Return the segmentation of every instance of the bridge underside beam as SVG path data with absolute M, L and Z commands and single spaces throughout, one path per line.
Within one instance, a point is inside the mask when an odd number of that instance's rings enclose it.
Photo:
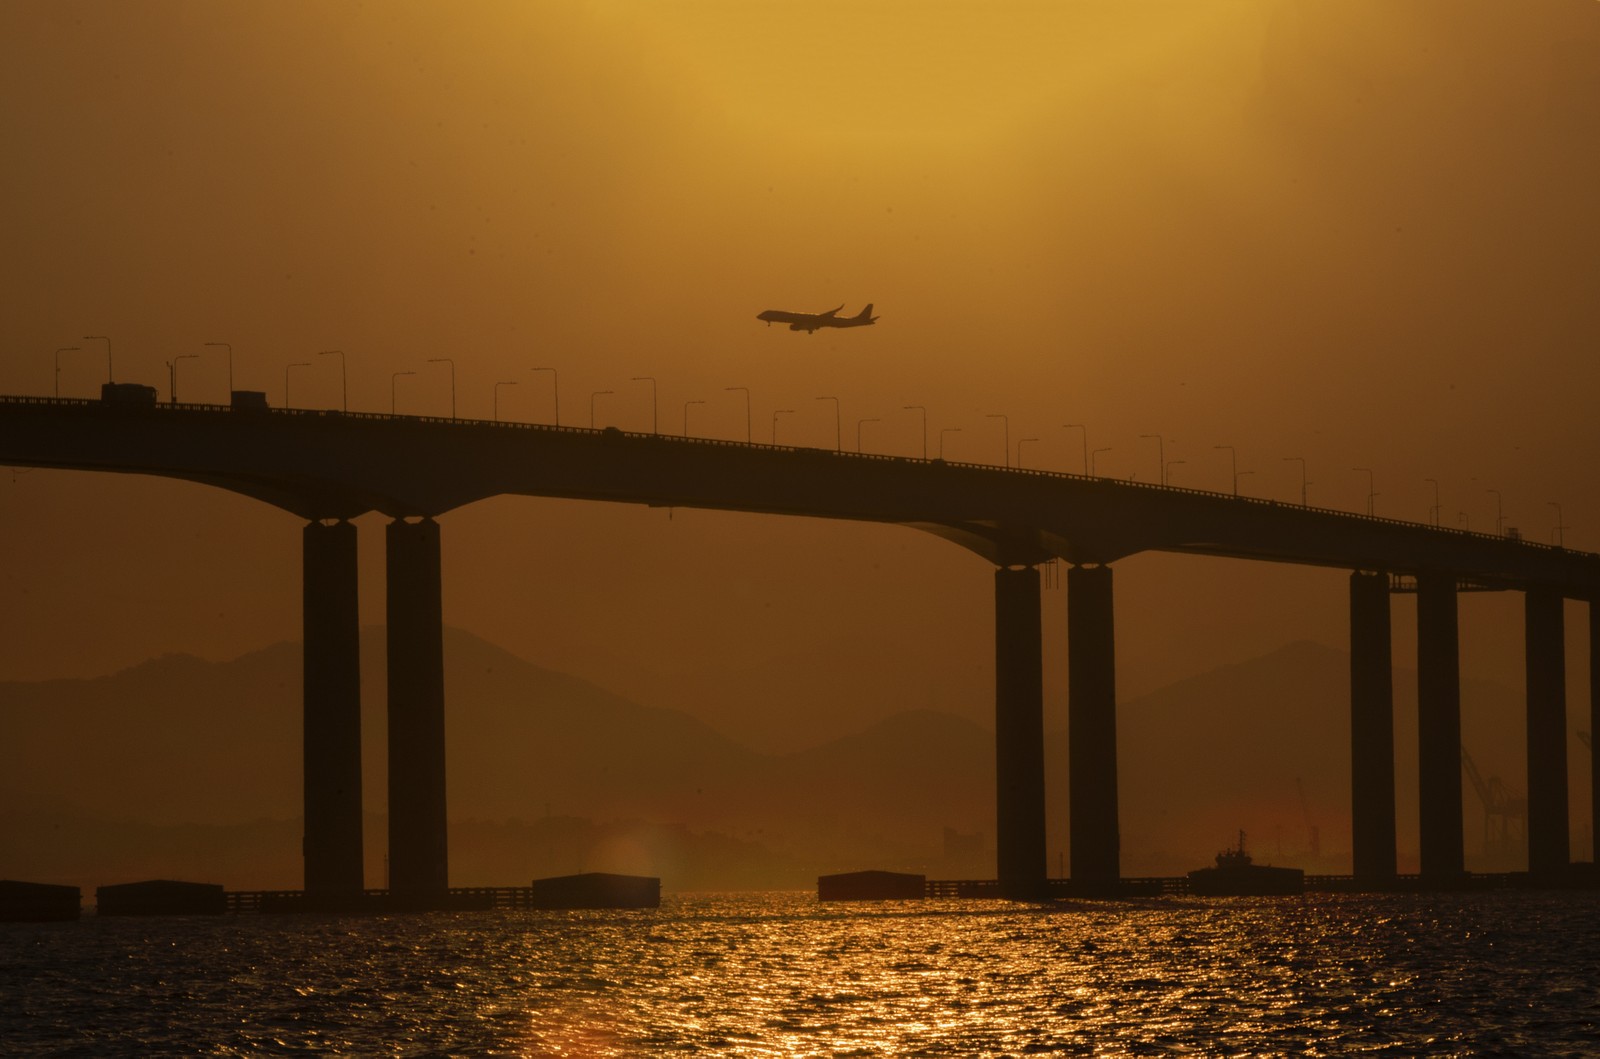
M 1531 874 L 1547 876 L 1563 873 L 1569 862 L 1563 597 L 1556 591 L 1542 587 L 1530 587 L 1525 593 L 1525 645 L 1528 802 L 1527 823 L 1529 870 Z
M 313 521 L 303 528 L 303 709 L 304 887 L 308 898 L 359 896 L 363 889 L 363 831 L 361 773 L 360 670 L 356 527 L 343 521 L 331 525 Z
M 1388 574 L 1355 572 L 1350 577 L 1352 813 L 1353 874 L 1360 880 L 1391 880 L 1397 873 L 1391 622 Z
M 425 903 L 445 898 L 448 886 L 440 539 L 439 524 L 426 518 L 414 524 L 397 519 L 386 526 L 388 714 L 389 889 L 399 899 Z
M 1044 897 L 1048 887 L 1045 824 L 1041 612 L 1039 571 L 1031 566 L 995 570 L 996 685 L 996 738 L 997 876 L 1003 896 L 1015 899 Z
M 1120 845 L 1118 801 L 1112 569 L 1108 566 L 1087 567 L 1077 566 L 1067 572 L 1069 692 L 1070 845 L 1072 879 L 1076 885 L 1092 887 L 1114 886 L 1120 878 Z
M 1418 624 L 1418 692 L 1420 867 L 1424 879 L 1451 881 L 1464 873 L 1459 657 L 1456 577 L 1450 574 L 1426 573 L 1418 576 L 1417 604 Z

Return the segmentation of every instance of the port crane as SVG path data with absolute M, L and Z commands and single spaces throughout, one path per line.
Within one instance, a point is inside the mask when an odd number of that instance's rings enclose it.
M 1492 861 L 1513 861 L 1526 856 L 1527 840 L 1527 800 L 1524 794 L 1506 786 L 1498 776 L 1484 777 L 1463 743 L 1461 751 L 1463 769 L 1485 809 L 1484 854 Z

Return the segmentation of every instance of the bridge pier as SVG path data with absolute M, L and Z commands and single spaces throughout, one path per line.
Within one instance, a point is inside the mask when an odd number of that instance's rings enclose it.
M 1421 874 L 1426 881 L 1449 883 L 1464 875 L 1464 860 L 1457 585 L 1453 573 L 1425 572 L 1417 576 L 1419 789 Z
M 1525 590 L 1525 644 L 1528 804 L 1528 868 L 1531 875 L 1548 877 L 1563 874 L 1569 865 L 1569 816 L 1568 807 L 1563 597 L 1553 588 L 1532 585 Z
M 440 536 L 439 525 L 429 517 L 413 524 L 397 518 L 386 527 L 388 727 L 389 890 L 395 898 L 415 903 L 443 902 L 448 886 Z
M 1352 871 L 1358 880 L 1375 882 L 1393 879 L 1397 873 L 1391 623 L 1388 573 L 1353 572 L 1350 580 L 1351 750 L 1352 776 Z
M 1120 880 L 1120 844 L 1118 806 L 1112 569 L 1108 566 L 1073 566 L 1067 573 L 1069 692 L 1070 846 L 1073 884 L 1093 888 L 1113 888 Z
M 1590 601 L 1588 614 L 1589 636 L 1589 680 L 1590 702 L 1589 728 L 1590 738 L 1591 817 L 1591 837 L 1592 863 L 1600 865 L 1600 601 Z
M 356 527 L 347 521 L 328 523 L 312 521 L 303 528 L 303 721 L 304 889 L 309 899 L 359 896 L 363 889 L 363 818 L 362 814 L 360 664 Z
M 1016 568 L 999 567 L 995 574 L 996 654 L 996 738 L 997 878 L 1003 895 L 1014 900 L 1044 897 L 1048 888 L 1045 807 L 1041 609 L 1039 572 L 1035 566 Z

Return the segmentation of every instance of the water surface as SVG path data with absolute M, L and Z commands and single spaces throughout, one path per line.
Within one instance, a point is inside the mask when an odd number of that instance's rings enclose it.
M 374 917 L 275 916 L 83 920 L 75 924 L 0 925 L 0 1054 L 13 1055 L 342 1053 L 346 1054 L 588 1056 L 727 1054 L 755 1056 L 1180 1055 L 1600 1055 L 1600 895 L 1590 893 L 1359 896 L 1065 903 L 1047 907 L 955 901 L 819 905 L 811 894 L 668 895 L 659 910 L 620 912 L 486 912 Z

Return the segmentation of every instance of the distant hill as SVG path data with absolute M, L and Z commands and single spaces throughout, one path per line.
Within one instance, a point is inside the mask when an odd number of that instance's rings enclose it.
M 994 751 L 991 732 L 971 720 L 936 710 L 909 710 L 793 753 L 758 753 L 681 710 L 656 709 L 527 662 L 454 628 L 446 634 L 447 748 L 454 882 L 515 882 L 535 863 L 566 862 L 636 871 L 645 850 L 696 880 L 789 885 L 807 872 L 890 866 L 948 876 L 992 873 Z M 150 862 L 204 847 L 236 885 L 292 885 L 299 876 L 300 752 L 300 649 L 282 644 L 220 664 L 171 655 L 98 680 L 0 684 L 0 877 L 25 877 L 46 847 L 57 864 Z M 1347 871 L 1349 843 L 1348 655 L 1339 650 L 1301 642 L 1246 663 L 1221 668 L 1119 706 L 1119 748 L 1123 865 L 1128 874 L 1167 874 L 1197 866 L 1244 828 L 1258 857 L 1328 871 Z M 1521 695 L 1469 681 L 1463 685 L 1464 734 L 1483 771 L 1523 787 Z M 382 879 L 385 720 L 381 629 L 363 636 L 364 778 L 369 882 Z M 1415 678 L 1396 671 L 1397 751 L 1402 863 L 1415 847 Z M 1047 736 L 1051 869 L 1067 846 L 1066 735 Z M 548 837 L 560 820 L 583 821 L 594 847 Z M 1483 819 L 1470 788 L 1466 794 L 1469 865 Z M 946 827 L 990 852 L 945 855 Z M 654 838 L 621 837 L 619 820 Z M 1319 828 L 1321 859 L 1310 856 L 1312 825 Z
M 816 746 L 857 731 L 866 723 L 865 712 L 874 720 L 907 708 L 937 711 L 984 723 L 993 716 L 993 668 L 973 665 L 966 657 L 929 655 L 928 649 L 887 634 L 872 639 L 840 638 L 791 653 L 756 659 L 731 658 L 715 668 L 682 673 L 646 672 L 619 658 L 596 670 L 596 682 L 625 695 L 695 715 L 751 748 L 771 753 Z M 918 659 L 914 675 L 908 675 L 904 659 Z
M 1258 859 L 1280 859 L 1318 871 L 1348 871 L 1350 843 L 1349 653 L 1310 642 L 1297 642 L 1248 662 L 1221 667 L 1119 706 L 1122 828 L 1125 871 L 1165 870 L 1177 860 L 1206 859 L 1245 829 Z M 1462 680 L 1462 739 L 1485 775 L 1499 775 L 1509 786 L 1526 791 L 1525 726 L 1522 695 L 1495 684 Z M 1397 834 L 1402 870 L 1415 870 L 1417 827 L 1416 673 L 1397 666 L 1394 673 Z M 1504 868 L 1481 860 L 1483 815 L 1480 799 L 1463 776 L 1464 829 L 1469 868 Z M 1578 740 L 1569 738 L 1575 822 L 1586 822 L 1587 768 L 1580 760 Z M 1319 830 L 1322 859 L 1310 857 L 1312 825 Z M 1588 856 L 1587 842 L 1574 846 L 1574 855 Z

